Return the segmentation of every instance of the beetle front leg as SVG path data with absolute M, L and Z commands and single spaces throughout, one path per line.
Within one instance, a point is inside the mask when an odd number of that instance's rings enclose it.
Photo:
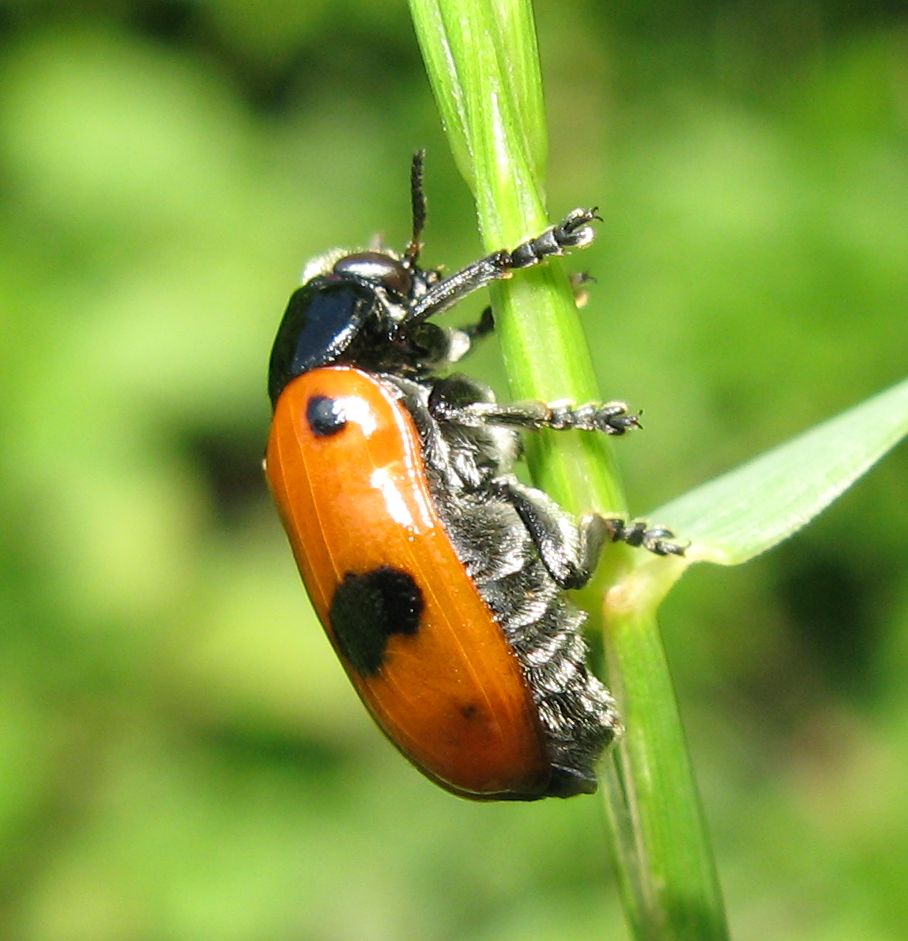
M 552 226 L 536 237 L 528 239 L 509 251 L 504 249 L 491 253 L 436 283 L 422 296 L 414 301 L 404 324 L 408 327 L 448 309 L 463 298 L 493 281 L 509 277 L 513 271 L 533 266 L 550 257 L 563 255 L 570 250 L 584 247 L 593 241 L 595 233 L 590 223 L 600 220 L 597 209 L 574 209 L 557 225 Z

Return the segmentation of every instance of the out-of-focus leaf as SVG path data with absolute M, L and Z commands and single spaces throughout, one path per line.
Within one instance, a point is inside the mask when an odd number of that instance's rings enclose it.
M 688 561 L 709 561 L 726 565 L 740 564 L 778 544 L 814 518 L 908 433 L 908 380 L 714 480 L 653 512 L 653 518 L 667 521 L 693 543 L 687 554 Z

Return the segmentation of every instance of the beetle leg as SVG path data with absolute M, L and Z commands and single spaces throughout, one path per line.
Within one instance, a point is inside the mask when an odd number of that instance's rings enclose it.
M 641 427 L 638 415 L 628 413 L 624 402 L 592 403 L 577 407 L 564 403 L 546 403 L 539 401 L 530 401 L 507 404 L 492 402 L 456 402 L 447 397 L 445 382 L 437 382 L 428 405 L 435 419 L 454 422 L 469 427 L 495 425 L 527 430 L 571 430 L 596 431 L 611 435 L 622 435 L 628 431 Z
M 574 209 L 558 224 L 547 229 L 537 237 L 527 240 L 519 245 L 509 253 L 509 268 L 516 269 L 533 266 L 547 257 L 563 255 L 566 250 L 584 247 L 592 242 L 595 236 L 595 232 L 589 223 L 602 220 L 596 206 L 591 209 Z
M 493 483 L 493 493 L 511 505 L 517 513 L 530 535 L 546 568 L 559 586 L 564 589 L 580 588 L 587 584 L 595 568 L 604 544 L 612 537 L 606 519 L 594 512 L 583 516 L 578 524 L 573 517 L 541 491 L 524 485 L 511 475 L 496 478 Z
M 472 324 L 465 325 L 459 328 L 470 339 L 471 343 L 476 340 L 484 338 L 494 332 L 495 326 L 492 306 L 487 306 L 482 312 L 478 321 Z M 596 281 L 588 272 L 577 272 L 570 275 L 570 282 L 576 304 L 578 308 L 584 307 L 588 300 L 587 285 Z
M 595 234 L 590 222 L 600 219 L 595 209 L 574 209 L 560 223 L 547 229 L 540 235 L 522 242 L 512 250 L 500 250 L 476 261 L 435 284 L 421 297 L 413 302 L 405 324 L 410 325 L 443 312 L 471 293 L 496 280 L 508 277 L 513 271 L 535 265 L 549 257 L 563 255 L 568 250 L 584 247 L 592 242 Z
M 687 547 L 672 540 L 674 533 L 663 527 L 650 527 L 646 522 L 638 520 L 628 522 L 616 517 L 607 518 L 595 512 L 586 513 L 577 524 L 573 517 L 541 491 L 525 486 L 511 476 L 497 478 L 493 484 L 493 492 L 514 508 L 534 542 L 544 565 L 558 585 L 564 589 L 583 588 L 592 576 L 605 543 L 621 541 L 632 547 L 641 547 L 658 556 L 683 555 Z
M 606 527 L 611 541 L 621 541 L 632 547 L 642 547 L 656 555 L 664 556 L 669 555 L 683 556 L 688 546 L 673 541 L 674 533 L 669 529 L 658 526 L 652 527 L 646 522 L 641 520 L 625 521 L 619 517 L 603 518 L 603 522 Z
M 488 306 L 482 312 L 478 321 L 474 323 L 463 326 L 459 328 L 462 332 L 466 334 L 471 343 L 476 340 L 484 338 L 494 332 L 495 328 L 492 307 Z

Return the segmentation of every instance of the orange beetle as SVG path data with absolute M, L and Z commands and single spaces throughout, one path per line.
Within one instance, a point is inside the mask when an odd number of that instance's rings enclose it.
M 473 340 L 492 331 L 491 314 L 466 329 L 443 329 L 426 321 L 492 280 L 590 242 L 595 211 L 576 210 L 537 238 L 485 257 L 447 278 L 416 264 L 425 210 L 421 184 L 422 153 L 412 164 L 414 236 L 402 256 L 389 251 L 333 252 L 310 263 L 279 327 L 270 361 L 269 390 L 274 412 L 266 456 L 266 475 L 311 601 L 354 687 L 384 733 L 422 773 L 455 794 L 476 799 L 534 799 L 595 791 L 594 763 L 620 727 L 611 695 L 587 669 L 582 615 L 564 599 L 564 589 L 585 585 L 606 539 L 622 539 L 660 554 L 681 552 L 667 531 L 588 514 L 578 524 L 544 494 L 521 484 L 510 471 L 520 447 L 519 430 L 572 428 L 620 435 L 638 424 L 621 402 L 574 407 L 540 403 L 498 404 L 488 389 L 462 375 L 439 379 L 433 370 L 461 358 Z

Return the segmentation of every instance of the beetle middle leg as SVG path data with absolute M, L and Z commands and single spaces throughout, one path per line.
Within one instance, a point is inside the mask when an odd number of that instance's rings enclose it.
M 477 401 L 468 395 L 473 385 L 455 376 L 435 382 L 429 401 L 429 409 L 437 420 L 453 422 L 468 427 L 492 425 L 528 430 L 569 430 L 596 431 L 611 435 L 622 435 L 629 431 L 640 427 L 639 416 L 628 412 L 625 402 L 589 403 L 578 407 L 565 402 L 548 403 L 533 401 L 504 404 L 496 402 Z

